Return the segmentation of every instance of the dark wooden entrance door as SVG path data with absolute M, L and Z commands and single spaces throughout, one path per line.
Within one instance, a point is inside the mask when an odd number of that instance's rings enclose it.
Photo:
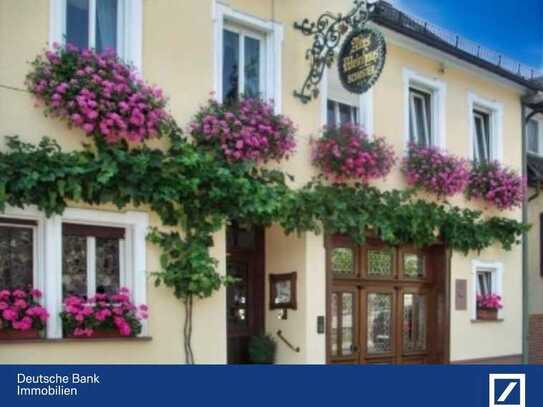
M 327 355 L 329 363 L 378 364 L 418 364 L 443 362 L 443 343 L 446 339 L 444 322 L 445 300 L 440 284 L 446 279 L 435 277 L 440 273 L 446 275 L 444 256 L 438 255 L 444 249 L 433 247 L 422 251 L 412 247 L 390 247 L 373 240 L 361 247 L 351 244 L 347 239 L 336 237 L 329 241 L 327 249 L 328 293 Z
M 264 248 L 263 230 L 251 227 L 238 225 L 235 221 L 227 230 L 227 275 L 235 278 L 236 282 L 227 287 L 227 359 L 229 364 L 240 364 L 249 362 L 248 349 L 249 340 L 251 336 L 263 333 L 264 329 Z

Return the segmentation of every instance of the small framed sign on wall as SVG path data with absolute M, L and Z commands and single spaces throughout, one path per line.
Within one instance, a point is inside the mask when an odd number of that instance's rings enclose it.
M 297 272 L 290 272 L 292 273 L 274 274 L 269 274 L 270 284 L 270 309 L 297 309 Z

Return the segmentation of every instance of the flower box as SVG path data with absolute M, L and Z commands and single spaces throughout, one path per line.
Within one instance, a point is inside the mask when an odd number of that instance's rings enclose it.
M 94 329 L 90 335 L 83 335 L 77 336 L 72 333 L 65 336 L 68 338 L 77 339 L 82 339 L 105 338 L 114 338 L 123 337 L 118 330 L 112 329 Z
M 498 318 L 498 310 L 496 309 L 482 308 L 477 308 L 477 320 L 497 320 Z
M 34 328 L 26 330 L 18 330 L 10 328 L 0 329 L 0 340 L 28 339 L 33 339 L 40 338 L 40 333 L 38 329 Z

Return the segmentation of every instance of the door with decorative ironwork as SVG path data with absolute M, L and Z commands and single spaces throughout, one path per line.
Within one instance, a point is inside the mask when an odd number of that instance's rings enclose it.
M 441 257 L 436 258 L 436 248 L 421 250 L 411 247 L 391 247 L 370 239 L 364 246 L 356 246 L 347 239 L 335 236 L 327 243 L 328 299 L 327 355 L 329 363 L 402 364 L 443 363 L 440 344 L 446 337 L 438 328 L 443 319 L 439 317 L 439 309 L 444 310 L 443 306 L 438 306 L 438 301 L 442 301 L 435 273 L 445 273 L 446 267 Z

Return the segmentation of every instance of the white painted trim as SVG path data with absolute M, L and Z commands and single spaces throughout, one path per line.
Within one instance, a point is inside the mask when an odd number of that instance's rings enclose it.
M 282 109 L 282 63 L 283 27 L 281 23 L 261 19 L 238 11 L 215 0 L 212 3 L 211 13 L 214 26 L 214 92 L 217 101 L 222 102 L 223 98 L 222 90 L 223 86 L 222 79 L 223 49 L 223 30 L 227 24 L 237 26 L 255 31 L 264 37 L 263 46 L 265 54 L 265 62 L 263 82 L 264 98 L 273 100 L 275 113 L 281 113 Z
M 145 212 L 132 211 L 120 212 L 74 208 L 67 208 L 62 216 L 56 215 L 48 218 L 34 206 L 29 206 L 24 208 L 7 207 L 3 214 L 12 218 L 35 220 L 39 223 L 36 229 L 37 244 L 35 250 L 37 254 L 35 261 L 38 266 L 38 279 L 34 281 L 35 287 L 43 292 L 43 303 L 50 315 L 47 325 L 47 330 L 46 334 L 48 338 L 62 338 L 62 325 L 59 315 L 62 309 L 62 222 L 74 222 L 84 224 L 120 227 L 126 228 L 126 236 L 120 247 L 120 252 L 125 254 L 120 260 L 121 282 L 131 290 L 134 303 L 138 305 L 147 303 L 146 248 L 146 239 L 149 222 L 149 215 Z M 95 239 L 90 237 L 87 241 L 87 248 L 89 252 L 87 259 L 88 270 L 95 270 L 95 258 L 91 255 L 95 248 Z M 90 272 L 87 276 L 87 290 L 95 286 L 95 273 Z M 148 335 L 147 321 L 142 321 L 144 326 L 141 335 Z M 87 291 L 90 296 L 95 293 Z
M 324 128 L 328 124 L 327 113 L 328 91 L 328 69 L 324 69 L 324 71 L 321 79 L 319 92 L 320 104 L 321 116 L 320 120 L 321 128 Z
M 475 131 L 474 126 L 473 113 L 474 109 L 478 107 L 486 111 L 490 114 L 490 139 L 491 146 L 490 156 L 492 160 L 502 161 L 503 157 L 503 104 L 496 101 L 483 98 L 477 95 L 472 91 L 468 91 L 468 112 L 469 134 L 469 147 L 468 156 L 470 159 L 474 159 L 473 149 L 475 141 L 474 132 Z
M 436 78 L 432 78 L 421 74 L 411 69 L 404 67 L 402 70 L 404 94 L 403 96 L 404 124 L 404 138 L 405 146 L 409 145 L 409 90 L 411 86 L 420 87 L 431 93 L 431 102 L 432 122 L 431 126 L 432 136 L 432 144 L 442 149 L 446 149 L 446 104 L 447 86 L 445 82 Z
M 538 123 L 538 147 L 539 151 L 536 152 L 529 150 L 526 151 L 531 154 L 534 154 L 539 156 L 543 156 L 543 114 L 536 114 L 530 118 L 530 121 L 533 120 Z M 526 143 L 527 148 L 528 150 L 528 140 L 527 138 Z M 531 109 L 528 109 L 528 114 L 531 113 Z M 528 136 L 527 132 L 525 136 Z
M 488 271 L 492 272 L 492 292 L 502 297 L 503 302 L 503 274 L 504 270 L 503 263 L 499 262 L 491 262 L 474 259 L 472 262 L 472 269 L 471 293 L 469 302 L 470 306 L 470 320 L 477 320 L 477 307 L 476 303 L 477 291 L 477 271 Z M 498 310 L 498 317 L 502 319 L 502 310 Z
M 89 298 L 95 295 L 96 291 L 96 238 L 90 236 L 86 238 L 87 244 L 87 263 L 86 267 L 87 273 L 87 297 Z
M 361 126 L 365 129 L 367 134 L 371 139 L 374 135 L 374 96 L 373 87 L 366 92 L 360 96 L 359 109 L 359 119 Z
M 118 0 L 118 17 L 117 46 L 119 56 L 126 62 L 134 66 L 138 72 L 142 73 L 143 13 L 142 0 Z M 54 43 L 65 44 L 66 22 L 66 0 L 50 0 L 49 15 L 49 45 L 51 48 Z M 89 38 L 90 46 L 94 47 L 95 39 L 93 35 L 95 32 L 95 22 L 93 17 L 89 22 Z M 96 0 L 91 0 L 89 4 L 91 16 L 95 14 Z

